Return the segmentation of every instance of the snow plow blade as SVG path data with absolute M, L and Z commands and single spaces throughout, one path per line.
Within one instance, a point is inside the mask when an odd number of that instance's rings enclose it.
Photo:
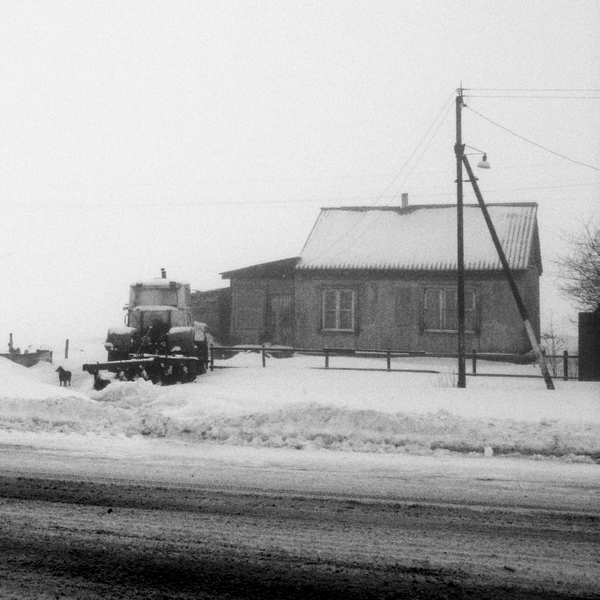
M 141 358 L 139 359 L 132 359 L 116 361 L 109 361 L 101 363 L 88 364 L 84 364 L 82 368 L 85 371 L 91 374 L 97 373 L 98 371 L 105 370 L 115 372 L 133 367 L 138 367 L 140 366 L 145 367 L 154 364 L 154 358 Z
M 97 377 L 100 371 L 108 371 L 117 374 L 117 380 L 131 381 L 138 378 L 148 379 L 155 383 L 161 383 L 165 385 L 176 383 L 184 383 L 194 381 L 197 375 L 204 372 L 204 364 L 199 358 L 174 355 L 161 356 L 157 355 L 147 355 L 136 358 L 95 363 L 82 365 L 83 370 Z

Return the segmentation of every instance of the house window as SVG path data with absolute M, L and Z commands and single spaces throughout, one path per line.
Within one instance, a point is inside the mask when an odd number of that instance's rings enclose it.
M 457 304 L 457 288 L 437 288 L 435 289 L 426 289 L 424 300 L 424 320 L 425 330 L 432 331 L 458 331 Z M 476 299 L 474 290 L 465 290 L 465 330 L 471 332 L 475 332 L 476 328 Z
M 323 329 L 331 331 L 355 331 L 355 291 L 350 289 L 329 289 L 323 291 Z

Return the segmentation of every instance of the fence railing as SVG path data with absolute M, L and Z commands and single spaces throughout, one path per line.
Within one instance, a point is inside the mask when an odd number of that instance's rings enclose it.
M 216 355 L 223 359 L 228 355 L 244 352 L 255 352 L 260 354 L 263 368 L 267 366 L 267 356 L 272 355 L 284 355 L 300 354 L 324 357 L 324 369 L 330 368 L 330 358 L 337 356 L 351 356 L 367 358 L 384 358 L 386 362 L 386 371 L 406 369 L 392 369 L 392 358 L 443 358 L 458 359 L 458 353 L 431 353 L 416 351 L 373 350 L 366 349 L 326 348 L 314 349 L 257 345 L 242 345 L 240 346 L 210 346 L 209 367 L 211 371 L 215 369 L 215 361 Z M 524 364 L 535 364 L 535 359 L 530 355 L 501 353 L 490 353 L 478 352 L 474 349 L 465 355 L 471 366 L 471 376 L 533 377 L 542 377 L 542 375 L 529 375 L 505 373 L 486 373 L 478 372 L 478 362 L 483 360 L 488 361 Z M 570 355 L 566 349 L 561 355 L 545 355 L 552 377 L 567 380 L 578 377 L 578 355 Z M 358 370 L 362 367 L 342 367 L 346 369 Z
M 565 381 L 571 379 L 578 379 L 579 375 L 579 355 L 570 355 L 566 349 L 561 355 L 549 355 L 545 353 L 546 361 L 552 377 L 557 378 L 562 377 Z

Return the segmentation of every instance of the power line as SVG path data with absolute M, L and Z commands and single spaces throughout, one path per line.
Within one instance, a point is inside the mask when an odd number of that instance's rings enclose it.
M 503 188 L 496 188 L 486 189 L 486 193 L 501 193 L 523 191 L 550 190 L 555 189 L 563 189 L 585 187 L 594 187 L 598 184 L 592 183 L 587 183 L 583 184 L 572 184 L 564 185 L 542 186 L 532 186 Z M 455 192 L 415 192 L 410 194 L 412 198 L 429 198 L 434 197 L 455 196 Z
M 405 183 L 411 175 L 414 170 L 420 162 L 423 156 L 431 144 L 437 133 L 439 129 L 445 120 L 452 106 L 451 104 L 447 109 L 443 117 L 440 121 L 429 141 L 421 153 L 421 154 L 401 184 L 399 188 L 394 195 L 396 198 L 399 190 L 400 192 Z
M 600 99 L 600 96 L 559 96 L 525 95 L 482 95 L 476 95 L 469 94 L 468 97 L 471 98 L 504 98 L 527 99 L 537 99 L 535 98 L 546 99 Z
M 427 134 L 423 138 L 417 147 L 418 148 L 429 133 L 444 110 L 445 108 L 445 111 L 443 115 L 425 147 L 412 167 L 403 180 L 393 198 L 397 198 L 398 191 L 401 191 L 403 186 L 420 162 L 423 156 L 431 144 L 441 126 L 444 122 L 452 107 L 452 104 L 448 100 L 428 130 Z M 369 225 L 354 238 L 351 243 L 353 244 L 357 242 L 376 224 L 378 220 L 382 218 L 382 214 L 377 214 L 370 225 Z M 337 256 L 344 251 L 344 247 L 335 255 Z M 454 98 L 454 93 L 450 96 Z M 390 202 L 385 205 L 389 206 Z M 350 230 L 354 229 L 354 225 Z
M 191 181 L 167 182 L 160 183 L 143 181 L 128 183 L 88 183 L 84 184 L 63 182 L 59 183 L 53 182 L 47 182 L 32 184 L 28 182 L 11 184 L 0 182 L 0 189 L 6 190 L 36 188 L 63 190 L 77 188 L 96 189 L 107 189 L 114 190 L 134 188 L 173 188 L 196 187 L 210 185 L 236 185 L 260 183 L 281 183 L 303 181 L 369 179 L 389 178 L 389 173 L 382 172 L 359 175 L 321 175 L 278 178 L 218 179 L 211 179 Z
M 558 92 L 563 93 L 570 92 L 591 93 L 600 92 L 600 89 L 592 89 L 570 88 L 462 88 L 466 91 L 507 91 L 530 92 Z
M 4 208 L 9 208 L 13 211 L 24 210 L 32 210 L 36 211 L 61 209 L 76 210 L 83 212 L 87 210 L 103 210 L 117 208 L 124 210 L 137 208 L 160 209 L 169 207 L 188 208 L 211 206 L 245 206 L 268 205 L 311 204 L 330 202 L 374 201 L 372 196 L 347 196 L 349 197 L 325 198 L 310 198 L 259 200 L 219 200 L 215 199 L 205 200 L 175 201 L 158 199 L 151 202 L 141 200 L 125 203 L 82 203 L 71 203 L 51 204 L 41 207 L 39 203 L 20 204 L 5 204 Z
M 381 200 L 409 163 L 440 118 L 441 118 L 430 140 L 426 146 L 425 151 L 429 146 L 433 138 L 444 121 L 452 105 L 451 102 L 454 96 L 454 90 L 446 101 L 428 129 L 406 161 L 398 172 L 371 206 L 374 206 Z M 316 257 L 317 258 L 328 252 L 350 235 L 357 226 L 356 222 L 340 236 L 335 240 Z M 423 156 L 424 151 L 419 157 L 411 170 L 401 183 L 402 187 Z M 368 231 L 373 223 L 357 235 L 355 239 L 350 241 L 350 244 L 354 243 Z M 343 252 L 345 248 L 341 248 L 338 253 Z
M 402 187 L 408 178 L 419 163 L 422 157 L 428 148 L 451 108 L 446 108 L 450 100 L 445 103 L 440 112 L 424 136 L 399 172 L 390 183 L 378 198 L 376 202 L 380 200 L 410 161 L 435 125 L 441 114 L 444 113 L 433 134 L 417 161 L 403 181 L 401 185 Z M 596 170 L 600 170 L 596 167 L 582 163 L 553 151 L 527 139 L 485 117 L 472 109 L 475 113 L 499 127 L 514 135 L 547 151 L 557 155 L 570 161 Z M 356 222 L 336 240 L 331 244 L 316 257 L 317 258 L 328 252 L 350 234 L 357 226 Z M 376 216 L 374 220 L 347 244 L 346 247 L 357 242 L 375 223 L 379 216 Z M 336 256 L 343 252 L 345 248 L 340 248 Z M 558 90 L 561 92 L 565 92 L 569 90 Z M 455 95 L 453 91 L 451 98 Z M 600 90 L 592 90 L 595 92 Z
M 600 171 L 600 168 L 571 158 L 550 149 L 544 146 L 526 138 L 518 134 L 504 126 L 497 123 L 473 109 L 467 106 L 468 109 L 490 123 L 504 130 L 518 138 L 550 153 L 565 159 L 576 164 Z
M 243 200 L 221 200 L 215 199 L 180 201 L 155 199 L 151 202 L 144 200 L 137 200 L 125 204 L 121 202 L 80 204 L 72 203 L 50 203 L 45 206 L 38 203 L 13 203 L 5 204 L 4 208 L 14 212 L 32 210 L 39 212 L 46 210 L 78 210 L 82 212 L 89 210 L 105 210 L 118 208 L 123 210 L 145 208 L 149 210 L 169 207 L 174 208 L 196 208 L 212 206 L 256 206 L 318 204 L 360 201 L 372 205 L 382 198 L 392 201 L 398 199 L 397 192 L 389 195 L 367 196 L 312 197 L 288 199 L 258 200 L 251 199 Z M 486 189 L 489 193 L 535 190 L 564 189 L 587 187 L 595 187 L 597 183 L 580 183 L 548 186 L 534 186 Z M 411 197 L 426 197 L 454 196 L 456 192 L 447 192 L 424 191 L 411 193 Z
M 454 91 L 452 93 L 444 104 L 432 123 L 415 148 L 408 158 L 383 191 L 376 202 L 388 191 L 409 163 L 431 131 L 442 114 L 443 116 L 426 148 L 430 145 L 431 141 L 437 132 L 441 124 L 445 119 L 448 109 L 449 111 L 448 105 L 454 96 Z M 406 177 L 402 184 L 406 181 Z M 411 171 L 414 170 L 414 165 Z M 417 162 L 418 165 L 420 157 Z

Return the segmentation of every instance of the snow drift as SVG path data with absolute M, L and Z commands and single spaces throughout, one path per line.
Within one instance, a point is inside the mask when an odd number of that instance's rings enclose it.
M 210 443 L 269 448 L 320 449 L 341 451 L 421 454 L 474 453 L 513 454 L 587 462 L 600 461 L 600 384 L 558 380 L 556 391 L 546 391 L 542 379 L 469 378 L 467 390 L 453 388 L 452 361 L 396 358 L 392 367 L 401 371 L 385 372 L 373 359 L 335 358 L 335 367 L 362 367 L 370 370 L 323 370 L 322 357 L 298 357 L 269 360 L 265 369 L 256 354 L 243 353 L 219 364 L 222 368 L 198 378 L 194 384 L 159 387 L 145 381 L 115 382 L 100 392 L 93 391 L 91 378 L 75 364 L 65 364 L 74 371 L 73 388 L 59 388 L 54 366 L 45 362 L 28 369 L 0 359 L 0 429 L 6 432 L 46 432 L 95 434 L 104 438 L 112 436 L 146 436 L 185 441 L 195 444 Z M 508 368 L 522 375 L 536 374 L 532 367 L 489 364 L 487 369 L 506 372 Z

